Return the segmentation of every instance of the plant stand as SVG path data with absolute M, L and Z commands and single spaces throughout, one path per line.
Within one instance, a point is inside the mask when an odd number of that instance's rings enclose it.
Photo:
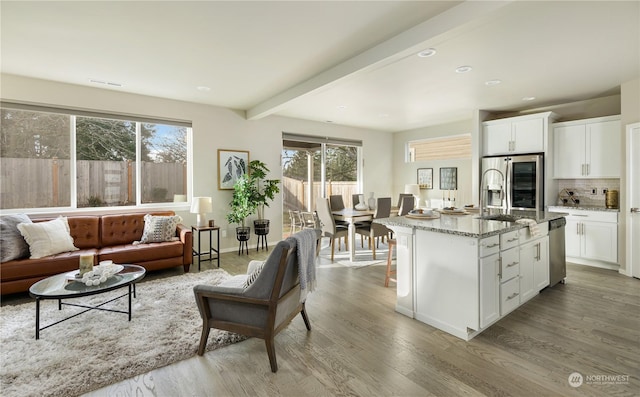
M 256 246 L 256 251 L 258 251 L 261 243 L 262 249 L 268 250 L 267 236 L 269 232 L 269 225 L 270 221 L 266 219 L 259 219 L 254 221 L 254 233 L 258 236 L 258 240 Z
M 249 240 L 250 236 L 250 227 L 237 227 L 236 230 L 236 237 L 239 242 L 239 249 L 238 253 L 240 256 L 244 248 L 246 251 L 247 255 L 249 254 L 247 241 Z

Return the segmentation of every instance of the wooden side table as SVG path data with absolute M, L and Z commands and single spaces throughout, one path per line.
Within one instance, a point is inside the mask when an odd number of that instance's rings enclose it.
M 193 236 L 195 236 L 197 231 L 198 239 L 198 249 L 192 248 L 192 255 L 198 257 L 198 269 L 200 270 L 201 267 L 200 264 L 203 254 L 209 257 L 203 260 L 207 261 L 211 261 L 217 258 L 217 267 L 220 268 L 220 232 L 219 234 L 220 226 L 214 226 L 213 227 L 207 226 L 192 226 L 191 228 Z M 201 233 L 206 231 L 209 235 L 209 251 L 202 252 L 201 247 Z M 212 233 L 214 230 L 216 232 L 217 240 L 217 244 L 215 249 L 213 246 Z M 214 258 L 214 251 L 216 255 Z

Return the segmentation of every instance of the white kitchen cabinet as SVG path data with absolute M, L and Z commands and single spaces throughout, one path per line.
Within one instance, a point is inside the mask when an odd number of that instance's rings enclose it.
M 520 301 L 523 303 L 535 296 L 539 291 L 549 285 L 549 266 L 548 235 L 521 245 L 519 249 L 520 255 Z
M 554 114 L 550 112 L 536 114 L 489 121 L 483 123 L 483 155 L 519 154 L 520 153 L 540 153 L 546 151 L 547 132 L 550 118 L 555 118 Z
M 499 270 L 500 256 L 498 252 L 489 256 L 480 259 L 480 327 L 483 329 L 500 318 L 500 292 Z
M 617 252 L 617 212 L 594 211 L 567 209 L 566 207 L 550 207 L 551 212 L 555 208 L 559 211 L 565 212 L 570 214 L 566 217 L 567 222 L 565 230 L 565 251 L 567 257 L 616 263 L 618 259 Z
M 618 116 L 605 117 L 553 124 L 554 177 L 567 179 L 582 178 L 620 178 L 621 144 L 621 135 L 620 120 Z

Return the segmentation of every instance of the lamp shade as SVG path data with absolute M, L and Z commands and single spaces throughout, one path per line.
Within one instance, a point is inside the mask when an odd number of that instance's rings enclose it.
M 194 197 L 191 204 L 190 213 L 197 213 L 197 226 L 201 227 L 206 225 L 205 213 L 212 212 L 212 201 L 211 197 Z
M 419 197 L 420 195 L 420 189 L 418 184 L 406 184 L 404 189 L 404 193 L 411 194 L 414 196 Z

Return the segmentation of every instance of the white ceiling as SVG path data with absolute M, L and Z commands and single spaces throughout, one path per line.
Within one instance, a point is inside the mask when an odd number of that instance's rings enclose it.
M 514 111 L 588 99 L 618 93 L 620 84 L 640 77 L 640 2 L 582 1 L 444 2 L 426 1 L 300 1 L 278 2 L 156 1 L 116 2 L 1 1 L 1 72 L 5 73 L 244 110 L 250 120 L 273 114 L 388 131 L 399 131 L 471 118 L 473 110 Z M 418 58 L 415 53 L 430 47 L 438 51 L 432 58 Z M 453 70 L 462 65 L 472 66 L 473 71 L 460 75 Z M 487 87 L 485 80 L 500 79 L 503 83 Z M 93 80 L 123 84 L 119 87 L 90 82 Z M 210 91 L 197 91 L 198 86 L 210 87 Z M 522 98 L 530 96 L 537 98 L 526 103 Z

